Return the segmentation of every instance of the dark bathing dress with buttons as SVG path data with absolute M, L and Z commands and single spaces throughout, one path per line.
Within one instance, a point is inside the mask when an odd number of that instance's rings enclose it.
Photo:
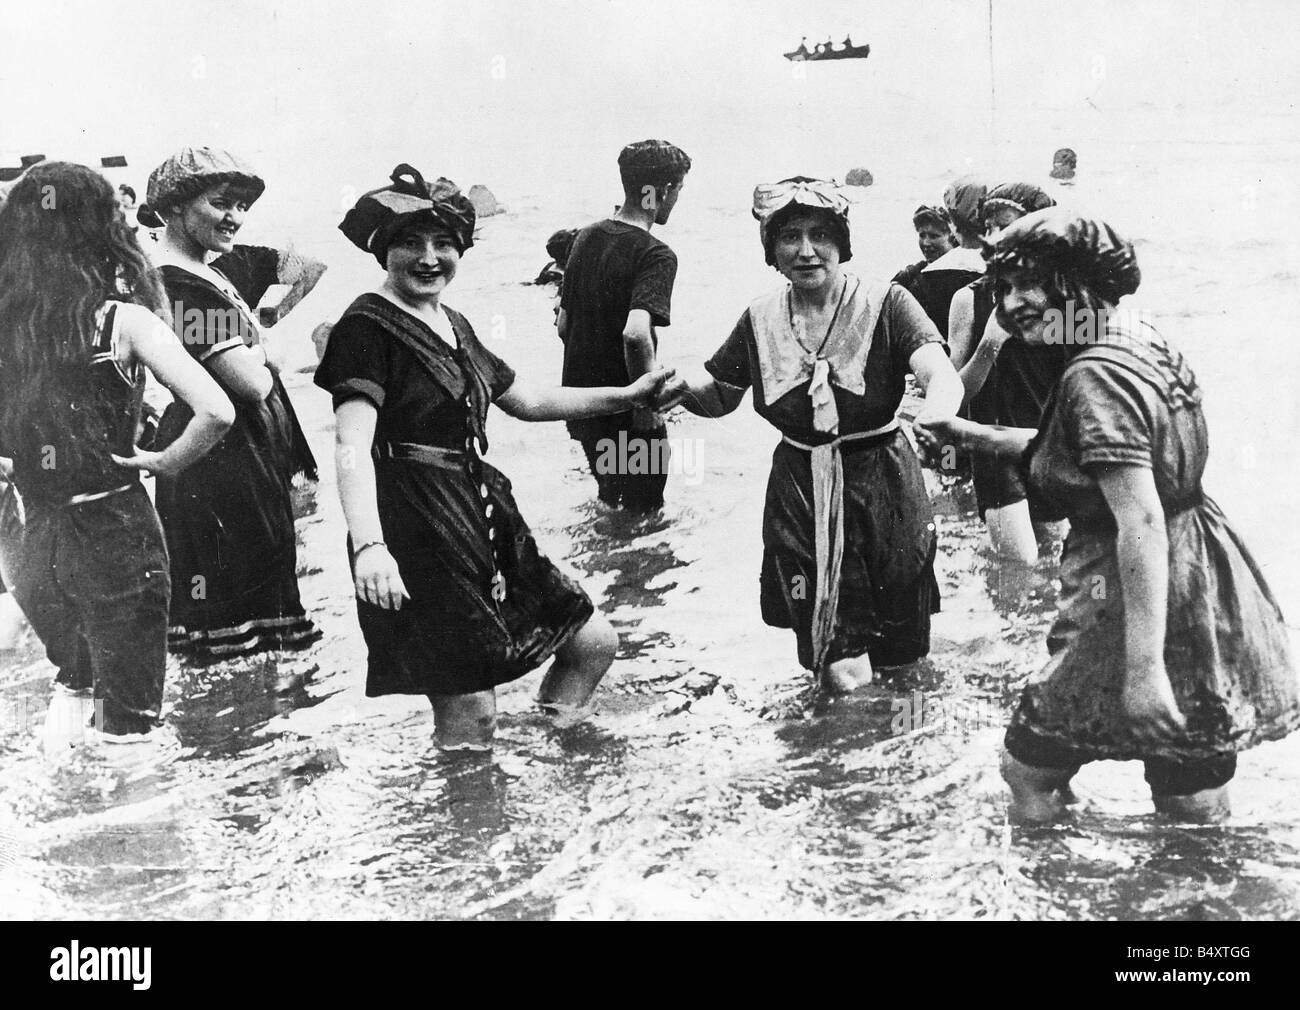
M 387 610 L 357 598 L 358 617 L 368 648 L 367 696 L 403 694 L 456 695 L 483 691 L 518 678 L 540 665 L 594 614 L 593 605 L 582 589 L 541 554 L 514 501 L 509 480 L 480 456 L 488 449 L 484 428 L 488 405 L 512 386 L 514 370 L 480 344 L 466 318 L 444 306 L 459 346 L 455 351 L 418 318 L 372 292 L 355 299 L 334 327 L 314 382 L 332 394 L 335 406 L 360 395 L 378 408 L 374 447 L 378 508 L 383 534 L 410 597 L 399 610 Z

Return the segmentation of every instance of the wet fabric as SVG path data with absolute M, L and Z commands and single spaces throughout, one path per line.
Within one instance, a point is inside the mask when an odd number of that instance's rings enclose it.
M 755 300 L 749 307 L 748 314 L 755 340 L 755 355 L 766 397 L 775 402 L 796 387 L 807 386 L 815 430 L 824 434 L 838 434 L 838 414 L 830 388 L 831 384 L 862 397 L 866 386 L 865 366 L 873 341 L 875 326 L 888 292 L 888 285 L 868 286 L 852 273 L 843 272 L 834 311 L 825 333 L 807 333 L 803 318 L 794 312 L 789 286 Z
M 938 610 L 938 592 L 932 569 L 936 542 L 931 510 L 918 461 L 905 436 L 899 431 L 841 444 L 843 545 L 836 624 L 822 664 L 867 653 L 876 665 L 902 665 L 928 653 L 930 614 Z M 817 665 L 812 632 L 817 599 L 817 551 L 815 491 L 812 452 L 804 448 L 828 444 L 836 437 L 817 429 L 807 382 L 773 399 L 765 386 L 755 331 L 748 308 L 722 346 L 705 365 L 716 380 L 741 389 L 753 386 L 754 409 L 788 439 L 775 446 L 767 488 L 763 524 L 764 553 L 759 585 L 764 623 L 795 630 L 800 664 L 811 670 Z M 859 395 L 831 382 L 841 436 L 888 426 L 902 399 L 911 355 L 923 345 L 940 339 L 913 298 L 898 286 L 889 287 L 871 332 L 858 335 L 871 346 L 862 367 L 862 391 Z
M 988 189 L 986 181 L 977 176 L 969 175 L 956 179 L 946 187 L 943 197 L 944 205 L 958 231 L 967 233 L 978 232 L 980 228 L 980 211 Z
M 13 481 L 27 502 L 63 503 L 75 495 L 96 493 L 114 489 L 136 480 L 136 475 L 113 462 L 112 454 L 133 455 L 134 438 L 140 418 L 145 378 L 143 369 L 137 367 L 131 376 L 124 374 L 116 360 L 117 314 L 122 303 L 109 300 L 96 313 L 98 333 L 89 364 L 85 371 L 87 386 L 83 392 L 92 403 L 91 386 L 109 393 L 99 404 L 101 429 L 104 433 L 103 440 L 93 445 L 79 445 L 81 462 L 75 468 L 67 464 L 71 457 L 67 433 L 60 431 L 34 434 L 30 444 L 7 447 L 0 452 L 14 460 Z
M 1009 208 L 1023 215 L 1054 206 L 1056 202 L 1053 197 L 1036 184 L 1027 182 L 1000 183 L 989 190 L 982 204 L 981 215 L 986 219 L 995 211 Z
M 1051 207 L 1022 217 L 985 243 L 985 254 L 991 273 L 1028 265 L 1055 275 L 1055 283 L 1063 296 L 1084 307 L 1097 307 L 1096 298 L 1112 305 L 1138 289 L 1142 277 L 1133 246 L 1103 221 L 1077 214 L 1063 207 Z
M 1144 759 L 1145 778 L 1155 796 L 1185 796 L 1227 785 L 1236 774 L 1237 754 L 1231 753 L 1200 760 L 1176 761 L 1155 757 Z M 1021 725 L 1008 730 L 1004 739 L 1004 747 L 1011 756 L 1022 763 L 1035 768 L 1072 771 L 1094 759 L 1090 755 L 1043 738 Z
M 336 405 L 362 395 L 379 410 L 375 442 L 378 509 L 384 537 L 411 598 L 393 612 L 357 599 L 358 617 L 368 649 L 367 694 L 463 694 L 485 690 L 518 678 L 543 663 L 595 612 L 585 592 L 541 554 L 514 500 L 509 480 L 484 460 L 486 407 L 513 384 L 514 372 L 480 343 L 466 318 L 446 308 L 459 346 L 454 351 L 421 321 L 378 295 L 366 294 L 354 301 L 333 329 L 314 382 L 332 394 Z M 395 441 L 419 441 L 429 450 L 389 451 Z M 503 591 L 492 592 L 496 574 L 503 576 Z
M 671 465 L 671 450 L 665 425 L 648 431 L 621 430 L 597 439 L 582 439 L 581 443 L 591 471 L 597 482 L 599 500 L 612 506 L 621 506 L 633 511 L 652 511 L 663 506 L 665 488 Z
M 768 265 L 775 265 L 775 231 L 788 216 L 800 209 L 826 212 L 836 231 L 841 263 L 848 262 L 852 257 L 848 221 L 850 205 L 837 184 L 829 181 L 798 176 L 770 184 L 761 184 L 754 189 L 752 214 L 760 224 L 760 236 Z
M 95 461 L 107 453 L 131 446 L 144 373 L 124 374 L 114 358 L 116 303 L 109 303 L 99 312 L 100 329 L 87 372 L 108 393 L 104 445 L 86 448 L 87 469 L 83 475 L 68 467 L 56 491 L 35 478 L 21 502 L 11 492 L 5 496 L 0 566 L 16 600 L 58 671 L 56 681 L 74 689 L 93 688 L 104 733 L 143 733 L 157 724 L 161 708 L 166 655 L 167 610 L 170 592 L 166 554 L 158 518 L 136 473 L 119 467 L 109 480 Z M 4 447 L 18 459 L 39 458 L 40 446 Z M 71 490 L 103 493 L 103 497 L 77 504 L 66 504 Z M 106 493 L 100 484 L 109 484 L 123 490 Z M 23 478 L 16 473 L 15 483 L 24 488 Z
M 7 593 L 9 579 L 5 572 L 6 544 L 16 544 L 22 535 L 23 517 L 21 498 L 16 488 L 11 482 L 0 477 L 0 594 Z
M 58 506 L 35 504 L 28 507 L 23 536 L 13 548 L 7 548 L 13 595 L 58 670 L 55 681 L 77 691 L 93 686 L 100 729 L 109 734 L 144 733 L 159 723 L 164 681 L 170 584 L 166 551 L 158 517 L 142 485 L 136 482 L 127 491 L 84 504 Z
M 476 213 L 473 203 L 446 177 L 429 184 L 417 169 L 403 163 L 393 169 L 390 185 L 365 193 L 347 213 L 338 228 L 358 248 L 374 254 L 381 267 L 386 267 L 388 246 L 399 230 L 407 224 L 422 219 L 445 229 L 452 235 L 460 254 L 472 247 Z
M 174 588 L 169 639 L 173 651 L 202 658 L 222 658 L 264 650 L 302 648 L 321 637 L 299 600 L 291 478 L 299 472 L 315 477 L 315 463 L 284 387 L 277 375 L 266 399 L 253 403 L 232 394 L 213 373 L 235 407 L 236 421 L 215 448 L 177 476 L 158 477 L 156 501 L 166 534 Z M 220 275 L 224 264 L 231 268 L 230 287 L 217 288 L 211 281 L 171 264 L 161 267 L 162 276 L 186 350 L 209 369 L 216 356 L 233 347 L 256 343 L 260 336 L 248 305 L 277 280 L 275 254 L 239 246 L 229 259 L 222 257 L 210 264 Z M 158 442 L 162 447 L 175 440 L 193 414 L 179 400 L 168 407 L 159 426 Z M 238 276 L 242 290 L 233 285 Z
M 678 260 L 669 246 L 637 226 L 609 219 L 585 227 L 576 237 L 566 265 L 560 303 L 567 320 L 562 385 L 580 387 L 625 386 L 630 380 L 625 362 L 623 334 L 629 313 L 636 308 L 647 312 L 654 328 L 670 326 L 672 292 Z M 598 439 L 632 431 L 632 411 L 608 416 L 567 421 L 567 430 L 573 439 Z
M 949 312 L 953 297 L 958 290 L 970 284 L 984 274 L 984 262 L 979 253 L 973 250 L 959 247 L 950 251 L 922 268 L 909 290 L 920 304 L 947 345 Z
M 1100 342 L 1084 349 L 1070 363 L 1049 404 L 1043 429 L 1029 448 L 1031 489 L 1051 511 L 1072 521 L 1062 562 L 1059 614 L 1047 640 L 1052 659 L 1027 687 L 1011 724 L 1096 759 L 1162 758 L 1182 763 L 1227 755 L 1285 735 L 1300 724 L 1300 699 L 1287 631 L 1278 607 L 1253 558 L 1200 484 L 1209 450 L 1199 387 L 1183 357 L 1147 325 L 1129 327 L 1113 317 Z M 1109 463 L 1150 468 L 1166 515 L 1169 565 L 1165 662 L 1171 686 L 1189 726 L 1185 736 L 1159 748 L 1132 740 L 1120 704 L 1126 664 L 1124 618 L 1114 522 L 1095 477 L 1095 467 Z
M 206 147 L 184 147 L 168 158 L 150 173 L 146 194 L 146 202 L 138 212 L 141 222 L 150 227 L 159 227 L 163 223 L 157 216 L 170 208 L 187 202 L 206 190 L 226 182 L 237 182 L 247 188 L 250 202 L 256 201 L 265 190 L 265 181 L 248 163 L 228 151 Z

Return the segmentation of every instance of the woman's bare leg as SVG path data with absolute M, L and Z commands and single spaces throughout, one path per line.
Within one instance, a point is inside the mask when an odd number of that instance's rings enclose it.
M 827 665 L 821 677 L 821 686 L 830 693 L 848 693 L 870 684 L 874 676 L 873 666 L 868 655 L 864 653 L 859 656 L 841 659 Z
M 1003 749 L 1001 757 L 1001 772 L 1014 797 L 1008 811 L 1012 820 L 1033 823 L 1047 823 L 1061 816 L 1067 803 L 1073 799 L 1069 784 L 1071 778 L 1078 772 L 1078 767 L 1062 769 L 1039 768 L 1022 763 Z
M 26 620 L 18 605 L 10 593 L 2 593 L 0 597 L 0 650 L 13 650 L 20 644 Z
M 555 660 L 543 680 L 537 699 L 540 705 L 558 712 L 579 709 L 586 705 L 613 661 L 618 648 L 618 636 L 607 619 L 598 611 L 556 651 Z
M 1213 823 L 1227 819 L 1231 815 L 1228 789 L 1227 785 L 1185 795 L 1163 795 L 1152 794 L 1153 803 L 1157 812 L 1179 820 L 1203 823 Z
M 1030 516 L 1028 502 L 1023 500 L 998 508 L 988 508 L 985 513 L 985 521 L 995 555 L 1000 560 L 1009 561 L 1028 566 L 1036 565 L 1038 558 L 1038 540 Z
M 459 695 L 429 695 L 435 719 L 434 742 L 443 749 L 483 750 L 491 746 L 496 724 L 496 702 L 493 690 Z

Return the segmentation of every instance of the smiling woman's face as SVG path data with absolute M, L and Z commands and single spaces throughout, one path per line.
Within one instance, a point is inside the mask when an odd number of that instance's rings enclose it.
M 223 183 L 207 190 L 184 205 L 169 220 L 169 227 L 177 227 L 188 242 L 200 250 L 220 254 L 233 250 L 236 235 L 252 202 L 248 192 L 233 183 Z
M 774 248 L 777 269 L 797 288 L 811 292 L 833 284 L 839 277 L 840 253 L 834 230 L 829 223 L 825 214 L 814 212 L 792 214 L 781 224 L 777 233 Z
M 395 236 L 388 249 L 387 256 L 388 283 L 397 294 L 410 302 L 435 304 L 448 283 L 453 279 L 461 257 L 453 237 L 446 229 L 430 224 L 415 224 L 404 228 Z
M 1010 333 L 1019 337 L 1029 344 L 1040 345 L 1046 343 L 1047 312 L 1061 308 L 1048 289 L 1047 281 L 1042 272 L 1026 267 L 999 272 L 995 288 L 998 306 L 998 322 Z

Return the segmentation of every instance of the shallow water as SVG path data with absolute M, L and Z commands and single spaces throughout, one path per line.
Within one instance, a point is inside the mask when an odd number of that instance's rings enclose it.
M 766 438 L 745 443 L 697 487 L 674 483 L 664 516 L 638 520 L 594 507 L 578 454 L 553 427 L 498 423 L 493 454 L 507 460 L 523 506 L 552 555 L 575 569 L 621 632 L 622 647 L 590 722 L 559 731 L 533 710 L 537 673 L 502 689 L 499 742 L 494 756 L 445 759 L 430 746 L 430 717 L 422 700 L 363 698 L 363 649 L 351 612 L 338 509 L 329 477 L 299 501 L 303 593 L 326 635 L 308 654 L 181 668 L 169 678 L 170 722 L 184 747 L 169 762 L 122 770 L 80 751 L 54 766 L 40 756 L 37 731 L 48 690 L 49 668 L 32 653 L 7 667 L 1 694 L 9 712 L 25 703 L 29 724 L 0 740 L 4 829 L 15 839 L 14 863 L 0 869 L 5 917 L 368 918 L 872 917 L 877 918 L 1293 918 L 1300 914 L 1300 839 L 1295 808 L 1297 749 L 1293 741 L 1261 748 L 1243 759 L 1232 822 L 1213 828 L 1175 828 L 1150 817 L 1139 766 L 1093 766 L 1078 779 L 1083 804 L 1069 824 L 1032 830 L 1008 826 L 995 756 L 1002 724 L 1024 676 L 1037 667 L 1053 596 L 1049 565 L 1021 586 L 996 577 L 975 550 L 980 533 L 968 514 L 939 515 L 944 612 L 936 618 L 933 655 L 889 684 L 834 701 L 815 694 L 793 660 L 793 640 L 757 620 L 757 540 Z M 312 439 L 327 435 L 327 403 L 295 381 Z M 708 490 L 723 480 L 751 491 L 730 501 Z M 962 502 L 945 493 L 940 510 L 959 514 Z M 673 429 L 695 438 L 694 418 Z
M 663 516 L 639 520 L 597 508 L 580 451 L 558 424 L 525 425 L 493 412 L 490 459 L 507 473 L 545 551 L 574 570 L 620 632 L 621 648 L 589 723 L 558 731 L 531 707 L 540 672 L 502 688 L 499 741 L 494 756 L 445 760 L 431 746 L 431 720 L 424 699 L 364 699 L 364 648 L 355 622 L 333 475 L 329 399 L 299 373 L 288 383 L 322 466 L 322 483 L 299 494 L 299 563 L 304 601 L 325 635 L 307 654 L 169 670 L 170 722 L 183 746 L 168 762 L 122 770 L 80 751 L 56 766 L 43 759 L 38 741 L 52 674 L 32 642 L 0 668 L 0 915 L 8 918 L 735 917 L 1295 919 L 1300 911 L 1300 735 L 1244 754 L 1234 788 L 1234 817 L 1221 827 L 1175 828 L 1152 817 L 1139 765 L 1090 765 L 1076 780 L 1082 803 L 1067 824 L 1031 830 L 1008 826 L 995 752 L 1022 681 L 1041 664 L 1054 600 L 1050 561 L 1021 584 L 987 565 L 969 500 L 936 485 L 943 612 L 935 617 L 932 655 L 894 681 L 837 701 L 816 696 L 795 661 L 793 635 L 763 626 L 757 612 L 761 506 L 774 434 L 746 405 L 720 422 L 678 417 L 669 429 L 690 468 L 671 477 Z M 1297 490 L 1288 460 L 1300 429 L 1289 378 L 1299 250 L 1290 228 L 1297 137 L 1292 116 L 1271 123 L 1270 145 L 1218 150 L 1169 138 L 1125 162 L 1116 142 L 1090 194 L 1135 227 L 1150 296 L 1205 385 L 1213 448 L 1207 485 L 1257 553 L 1289 616 L 1300 603 L 1296 529 L 1285 523 Z M 517 283 L 536 274 L 546 234 L 609 209 L 603 196 L 557 214 L 554 195 L 500 192 L 512 213 L 485 222 L 449 297 L 493 348 L 534 381 L 554 380 L 560 368 L 547 291 Z M 708 355 L 771 276 L 761 264 L 743 195 L 731 205 L 688 190 L 665 236 L 681 255 L 674 327 L 664 337 L 665 358 L 686 365 Z M 912 257 L 905 212 L 944 180 L 916 173 L 875 186 L 853 240 L 860 272 L 888 275 Z M 315 250 L 332 264 L 325 283 L 284 325 L 305 334 L 378 278 L 364 256 L 337 245 Z M 1131 187 L 1149 163 L 1180 173 L 1178 187 Z M 1249 177 L 1269 215 L 1239 212 L 1240 179 Z M 1193 216 L 1179 202 L 1189 193 L 1207 194 Z

